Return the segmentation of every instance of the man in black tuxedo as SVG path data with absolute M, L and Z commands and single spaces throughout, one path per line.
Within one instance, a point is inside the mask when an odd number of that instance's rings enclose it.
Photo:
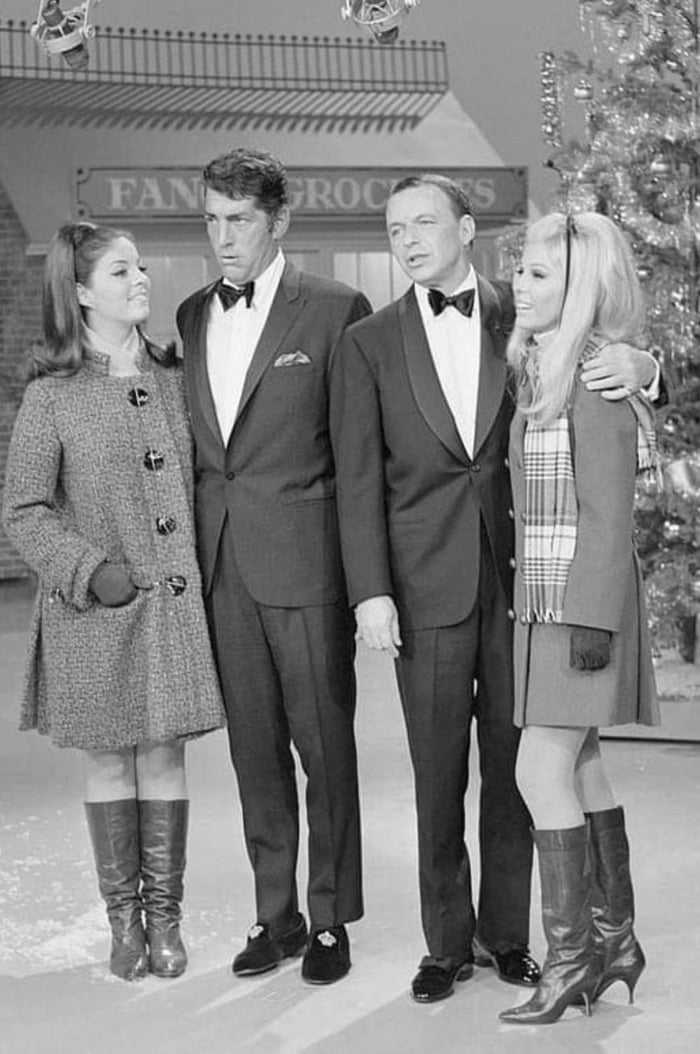
M 328 432 L 328 377 L 331 359 L 345 326 L 370 312 L 366 298 L 343 284 L 301 272 L 284 259 L 280 244 L 289 224 L 286 175 L 280 162 L 264 152 L 237 148 L 204 168 L 204 218 L 223 278 L 191 295 L 178 309 L 177 320 L 184 347 L 185 381 L 195 445 L 195 513 L 206 604 L 228 718 L 230 750 L 239 785 L 246 843 L 255 879 L 257 919 L 232 967 L 236 975 L 258 974 L 305 950 L 301 975 L 310 983 L 331 983 L 351 967 L 346 923 L 362 916 L 360 828 L 354 731 L 354 627 L 347 603 L 338 542 L 334 465 Z M 296 876 L 299 830 L 297 790 L 291 743 L 296 747 L 307 779 L 310 935 L 298 906 Z
M 428 175 L 400 180 L 389 198 L 386 219 L 392 253 L 414 284 L 401 299 L 348 329 L 334 362 L 331 383 L 331 430 L 335 449 L 342 548 L 350 602 L 355 605 L 359 635 L 370 646 L 394 655 L 415 780 L 422 922 L 428 950 L 412 983 L 412 995 L 422 1003 L 450 996 L 455 980 L 470 977 L 474 963 L 496 967 L 501 978 L 514 984 L 535 985 L 540 972 L 528 949 L 532 849 L 529 816 L 516 788 L 514 773 L 519 734 L 513 724 L 512 635 L 513 517 L 507 456 L 509 424 L 515 406 L 508 384 L 505 349 L 514 314 L 511 286 L 477 276 L 470 261 L 475 228 L 468 197 L 456 183 L 442 176 Z M 470 866 L 464 835 L 471 720 L 476 720 L 481 778 L 479 834 L 481 878 L 477 912 L 472 905 Z M 654 373 L 654 360 L 645 353 L 618 347 L 594 367 L 596 387 L 637 387 Z

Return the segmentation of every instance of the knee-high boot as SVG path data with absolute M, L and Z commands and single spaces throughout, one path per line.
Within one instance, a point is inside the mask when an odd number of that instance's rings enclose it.
M 645 966 L 645 957 L 633 931 L 634 915 L 634 896 L 629 867 L 629 845 L 625 829 L 624 812 L 621 806 L 612 809 L 588 813 L 593 884 L 592 889 L 592 937 L 598 972 L 598 979 L 594 994 L 596 999 L 618 979 L 628 986 L 630 1004 L 633 1000 L 634 988 Z
M 110 968 L 113 973 L 124 980 L 136 980 L 145 976 L 148 969 L 148 962 L 142 916 L 142 905 L 139 893 L 140 874 L 138 820 L 136 799 L 85 803 L 87 822 L 93 848 L 100 892 L 106 903 L 112 938 Z
M 187 963 L 187 954 L 180 935 L 181 905 L 183 894 L 183 880 L 186 856 L 186 843 L 189 801 L 181 800 L 138 800 L 140 833 L 142 896 L 145 912 L 150 972 L 161 977 L 176 977 L 184 973 Z
M 509 1023 L 532 1024 L 547 1024 L 557 1021 L 567 1007 L 582 1001 L 588 1014 L 597 976 L 593 962 L 591 940 L 591 886 L 588 859 L 588 832 L 586 825 L 569 829 L 532 831 L 538 855 L 541 885 L 543 927 L 548 948 L 541 978 L 531 999 L 525 1003 L 502 1012 L 500 1018 Z

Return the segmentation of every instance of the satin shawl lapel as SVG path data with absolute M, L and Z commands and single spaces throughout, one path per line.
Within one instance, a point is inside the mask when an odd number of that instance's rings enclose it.
M 507 366 L 504 349 L 505 337 L 500 328 L 501 309 L 496 292 L 489 282 L 477 275 L 481 320 L 481 350 L 474 450 L 476 455 L 491 430 L 503 398 L 507 375 Z
M 203 291 L 201 298 L 194 306 L 188 324 L 190 331 L 186 340 L 185 365 L 189 372 L 191 380 L 190 388 L 198 402 L 201 416 L 219 444 L 223 445 L 212 395 L 207 366 L 207 327 L 211 300 L 214 293 L 215 283 Z
M 440 441 L 455 457 L 464 462 L 470 461 L 460 437 L 437 375 L 414 292 L 412 287 L 398 302 L 399 319 L 409 379 L 417 406 L 428 425 Z

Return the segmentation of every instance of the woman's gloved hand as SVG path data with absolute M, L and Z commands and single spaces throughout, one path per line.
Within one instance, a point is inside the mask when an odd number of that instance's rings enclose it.
M 137 594 L 138 590 L 124 567 L 106 561 L 97 566 L 90 579 L 89 587 L 94 596 L 103 606 L 112 607 L 121 607 L 131 602 Z
M 610 663 L 610 654 L 612 633 L 606 630 L 590 627 L 570 626 L 570 668 L 578 670 L 597 670 L 605 668 Z

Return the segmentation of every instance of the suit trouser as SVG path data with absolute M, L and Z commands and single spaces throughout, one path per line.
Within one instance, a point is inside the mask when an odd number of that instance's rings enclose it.
M 520 733 L 513 724 L 512 631 L 507 604 L 488 544 L 483 537 L 478 599 L 468 619 L 456 625 L 403 633 L 404 646 L 396 667 L 414 772 L 418 828 L 421 917 L 429 953 L 436 958 L 464 959 L 470 955 L 475 933 L 486 947 L 497 952 L 528 945 L 532 851 L 530 817 L 515 785 L 515 764 Z M 472 902 L 470 862 L 465 840 L 465 797 L 469 776 L 469 749 L 472 717 L 476 722 L 481 780 L 479 833 L 481 875 L 477 923 Z
M 307 779 L 306 793 L 309 873 L 308 903 L 311 925 L 320 928 L 349 922 L 362 916 L 360 821 L 355 736 L 354 621 L 345 603 L 296 608 L 277 608 L 257 604 L 246 590 L 236 563 L 230 531 L 224 530 L 214 579 L 206 604 L 227 714 L 230 751 L 240 791 L 246 846 L 255 877 L 257 921 L 269 923 L 273 930 L 283 930 L 298 907 L 296 874 L 299 834 L 297 786 L 291 743 L 296 747 Z

